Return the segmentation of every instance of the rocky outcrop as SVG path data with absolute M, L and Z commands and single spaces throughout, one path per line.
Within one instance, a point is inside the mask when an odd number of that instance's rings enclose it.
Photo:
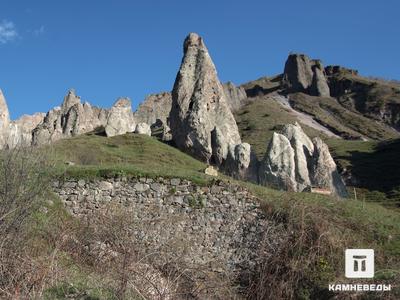
M 70 90 L 65 97 L 61 107 L 55 107 L 47 113 L 42 123 L 35 128 L 32 133 L 33 137 L 32 142 L 33 145 L 41 145 L 50 143 L 59 139 L 83 134 L 94 130 L 99 127 L 104 127 L 106 124 L 108 114 L 107 110 L 92 106 L 86 102 L 82 104 L 80 98 L 76 95 L 74 90 Z
M 256 157 L 254 153 L 252 152 L 250 144 L 246 143 L 242 143 L 229 148 L 228 155 L 224 165 L 224 169 L 227 174 L 237 179 L 241 179 L 257 183 L 258 181 L 257 170 L 258 172 L 258 162 Z
M 6 100 L 1 90 L 0 91 L 0 145 L 4 145 L 6 141 L 7 137 L 7 133 L 10 122 L 9 110 L 7 105 Z
M 30 146 L 32 143 L 32 132 L 38 125 L 42 123 L 45 117 L 45 113 L 36 113 L 33 115 L 24 115 L 20 117 L 20 118 L 16 120 L 11 122 L 10 124 L 5 147 L 8 148 L 14 148 L 18 146 Z
M 223 84 L 223 87 L 226 98 L 231 109 L 234 112 L 238 110 L 243 106 L 244 102 L 247 97 L 246 92 L 243 87 L 236 87 L 233 83 L 229 81 L 229 82 Z
M 274 132 L 271 140 L 268 146 L 265 156 L 260 165 L 259 172 L 259 182 L 261 185 L 273 187 L 290 191 L 297 191 L 297 185 L 295 177 L 295 172 L 296 168 L 295 163 L 295 153 L 288 138 L 281 134 Z
M 329 151 L 328 147 L 319 137 L 313 138 L 314 150 L 311 163 L 310 174 L 311 182 L 313 186 L 319 187 L 325 189 L 331 190 L 335 194 L 343 197 L 347 196 L 347 192 L 345 186 L 341 177 L 337 170 L 337 167 Z
M 15 121 L 11 121 L 10 118 L 6 100 L 3 94 L 0 89 L 0 149 L 13 148 L 17 146 L 30 146 L 32 142 L 32 130 L 38 126 L 42 122 L 44 118 L 44 113 L 37 113 L 33 115 L 24 115 Z
M 294 151 L 295 171 L 296 191 L 302 191 L 311 184 L 308 169 L 308 161 L 310 161 L 314 148 L 313 144 L 309 137 L 305 134 L 299 124 L 296 122 L 294 125 L 290 124 L 284 126 L 282 130 L 282 134 L 287 137 Z
M 217 76 L 217 72 L 202 38 L 196 34 L 190 33 L 184 42 L 184 56 L 172 92 L 172 106 L 169 121 L 173 139 L 178 148 L 207 163 L 216 165 L 222 170 L 236 177 L 243 178 L 242 176 L 249 177 L 251 156 L 250 146 L 246 144 L 241 145 L 241 140 L 236 122 L 229 106 L 225 92 Z
M 330 97 L 330 92 L 322 63 L 318 60 L 310 60 L 309 57 L 303 54 L 290 54 L 285 64 L 284 73 L 282 81 L 283 87 L 289 92 L 303 92 L 315 96 L 323 96 Z
M 325 189 L 340 197 L 346 197 L 347 194 L 345 186 L 337 170 L 336 165 L 331 156 L 327 145 L 323 143 L 321 139 L 317 138 L 311 141 L 308 136 L 304 133 L 299 124 L 285 125 L 281 133 L 274 133 L 264 158 L 259 169 L 259 178 L 260 184 L 267 186 L 271 185 L 280 189 L 300 192 L 310 190 L 313 188 Z
M 167 92 L 162 93 L 149 95 L 138 107 L 134 114 L 134 118 L 136 123 L 146 123 L 151 126 L 159 120 L 165 125 L 169 124 L 168 123 L 168 118 L 171 110 L 172 100 L 171 93 Z
M 293 91 L 306 91 L 311 85 L 313 77 L 313 73 L 311 67 L 311 62 L 308 56 L 301 54 L 290 54 L 287 59 L 284 70 L 283 80 L 283 84 L 288 90 Z
M 135 133 L 145 135 L 151 136 L 152 131 L 151 130 L 150 126 L 146 123 L 139 123 L 136 125 L 135 132 Z
M 119 98 L 114 104 L 110 110 L 108 116 L 105 128 L 105 132 L 108 137 L 124 134 L 129 132 L 133 132 L 135 129 L 135 123 L 132 112 L 131 101 L 127 98 Z
M 312 83 L 310 89 L 311 95 L 319 96 L 324 97 L 330 97 L 330 89 L 325 75 L 324 68 L 320 60 L 313 60 L 314 63 L 312 67 L 313 75 Z
M 325 72 L 328 76 L 340 74 L 341 75 L 352 75 L 357 76 L 358 74 L 358 70 L 346 68 L 338 65 L 330 65 L 325 68 Z
M 173 139 L 178 148 L 208 163 L 215 163 L 222 166 L 227 158 L 229 149 L 241 143 L 240 137 L 237 125 L 230 109 L 222 86 L 217 76 L 217 72 L 202 38 L 196 34 L 190 33 L 184 42 L 184 55 L 172 92 L 172 107 L 170 115 L 170 125 Z

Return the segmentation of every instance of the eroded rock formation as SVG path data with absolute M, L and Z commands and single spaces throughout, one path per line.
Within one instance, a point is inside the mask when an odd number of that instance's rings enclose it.
M 234 147 L 241 143 L 239 132 L 234 118 L 230 109 L 222 86 L 217 76 L 217 72 L 202 38 L 194 33 L 190 33 L 184 42 L 184 55 L 172 92 L 172 107 L 170 115 L 170 125 L 173 137 L 177 147 L 208 163 L 215 163 L 221 166 L 227 158 L 229 147 Z
M 0 91 L 0 149 L 9 148 L 13 148 L 19 145 L 23 146 L 27 146 L 31 145 L 32 139 L 32 130 L 39 124 L 43 121 L 44 117 L 44 113 L 37 113 L 33 115 L 24 115 L 15 121 L 11 121 L 6 100 L 1 90 Z
M 236 111 L 240 109 L 243 105 L 245 100 L 247 97 L 246 93 L 243 87 L 239 87 L 235 86 L 232 82 L 228 81 L 228 82 L 223 84 L 223 89 L 229 105 L 232 111 Z
M 148 96 L 138 107 L 134 114 L 134 118 L 136 123 L 146 123 L 151 126 L 157 122 L 159 119 L 164 125 L 168 124 L 167 120 L 169 116 L 171 110 L 172 98 L 170 92 L 162 92 L 164 93 L 153 94 Z
M 311 165 L 310 172 L 311 185 L 331 190 L 335 194 L 344 197 L 348 194 L 347 193 L 345 186 L 341 177 L 337 170 L 336 165 L 329 151 L 328 146 L 319 138 L 317 137 L 313 139 L 314 149 Z
M 1 90 L 0 91 L 0 141 L 1 145 L 4 145 L 6 141 L 6 136 L 8 129 L 10 121 L 9 111 L 7 105 L 6 100 Z
M 290 54 L 285 64 L 284 72 L 282 82 L 283 87 L 290 92 L 303 92 L 315 96 L 323 96 L 330 97 L 330 92 L 322 63 L 318 60 L 310 60 L 309 57 L 303 54 Z
M 42 123 L 35 128 L 32 133 L 32 145 L 40 145 L 47 144 L 62 138 L 74 136 L 86 133 L 94 130 L 99 127 L 106 125 L 108 113 L 107 110 L 92 106 L 86 102 L 82 104 L 80 98 L 76 95 L 74 90 L 70 90 L 65 97 L 61 107 L 56 107 L 50 110 L 46 115 Z
M 32 143 L 32 132 L 38 125 L 42 123 L 45 117 L 45 113 L 36 113 L 33 115 L 23 115 L 18 119 L 10 123 L 9 129 L 5 146 L 7 148 L 14 148 L 19 145 L 24 146 L 30 146 Z
M 151 136 L 151 130 L 150 126 L 146 123 L 139 123 L 136 125 L 135 132 L 135 133 L 145 135 Z
M 270 186 L 291 191 L 297 191 L 297 185 L 295 177 L 295 154 L 288 138 L 281 134 L 274 132 L 271 140 L 268 146 L 266 154 L 260 165 L 259 174 L 259 184 L 266 186 Z
M 281 133 L 274 133 L 269 145 L 267 151 L 259 169 L 259 178 L 260 184 L 267 186 L 271 185 L 281 189 L 300 192 L 309 190 L 313 188 L 318 188 L 331 191 L 331 193 L 341 197 L 347 197 L 346 188 L 337 170 L 336 165 L 331 156 L 327 145 L 323 143 L 321 139 L 315 138 L 312 142 L 309 138 L 303 131 L 299 124 L 296 123 L 285 126 Z
M 114 104 L 110 110 L 108 116 L 105 128 L 106 135 L 110 137 L 127 133 L 135 131 L 135 123 L 132 110 L 131 103 L 130 99 L 126 98 L 119 98 Z

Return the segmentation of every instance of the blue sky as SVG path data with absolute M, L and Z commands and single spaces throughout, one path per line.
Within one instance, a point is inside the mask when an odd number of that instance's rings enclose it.
M 142 101 L 147 94 L 171 90 L 182 56 L 182 41 L 189 32 L 196 32 L 203 36 L 222 81 L 230 80 L 237 84 L 268 75 L 281 74 L 288 52 L 303 52 L 314 58 L 321 58 L 325 65 L 338 64 L 357 69 L 363 74 L 400 80 L 400 17 L 400 1 L 394 0 L 376 1 L 346 0 L 324 1 L 320 0 L 288 1 L 216 1 L 160 1 L 96 0 L 40 1 L 1 0 L 0 5 L 0 87 L 6 96 L 11 116 L 17 119 L 22 113 L 45 112 L 59 104 L 69 88 L 75 88 L 82 99 L 99 106 L 110 107 L 118 96 L 127 96 L 132 99 L 134 108 Z

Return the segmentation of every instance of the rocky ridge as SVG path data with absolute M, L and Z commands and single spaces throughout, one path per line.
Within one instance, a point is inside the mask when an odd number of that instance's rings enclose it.
M 318 60 L 310 60 L 305 54 L 290 54 L 286 62 L 282 81 L 282 85 L 288 92 L 304 92 L 316 96 L 330 96 L 330 92 L 322 62 Z

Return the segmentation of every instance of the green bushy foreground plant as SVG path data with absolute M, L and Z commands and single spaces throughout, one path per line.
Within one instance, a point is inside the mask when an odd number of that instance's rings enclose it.
M 79 177 L 123 176 L 178 177 L 196 180 L 201 184 L 210 184 L 213 180 L 202 174 L 203 164 L 173 148 L 147 137 L 128 135 L 122 137 L 108 138 L 95 136 L 70 139 L 57 143 L 47 156 L 38 151 L 20 150 L 1 153 L 0 172 L 0 238 L 2 242 L 0 250 L 0 299 L 149 299 L 149 292 L 154 299 L 165 299 L 161 286 L 165 283 L 174 294 L 173 299 L 185 298 L 199 291 L 195 282 L 188 286 L 183 282 L 191 282 L 189 268 L 182 259 L 183 254 L 175 249 L 185 248 L 185 239 L 154 249 L 155 256 L 145 251 L 140 241 L 132 238 L 132 232 L 146 228 L 146 224 L 139 224 L 130 218 L 130 213 L 113 206 L 107 212 L 101 212 L 94 218 L 86 221 L 71 217 L 60 202 L 50 191 L 50 183 L 54 177 Z M 233 299 L 239 290 L 242 299 L 328 299 L 334 297 L 346 299 L 350 294 L 332 294 L 327 291 L 328 283 L 341 283 L 352 282 L 344 279 L 344 249 L 349 248 L 374 248 L 376 257 L 376 278 L 369 282 L 391 283 L 395 291 L 361 296 L 366 299 L 387 298 L 399 298 L 398 285 L 400 281 L 400 213 L 396 210 L 389 210 L 378 204 L 352 200 L 343 201 L 320 195 L 305 193 L 286 193 L 247 183 L 236 181 L 224 176 L 219 176 L 221 180 L 229 180 L 247 188 L 260 199 L 264 211 L 271 222 L 282 229 L 281 241 L 273 253 L 264 253 L 262 244 L 257 254 L 264 258 L 262 263 L 254 268 L 253 272 L 240 286 L 231 283 L 231 279 L 224 281 L 210 280 L 218 289 L 219 299 Z M 78 158 L 86 150 L 96 156 L 91 160 Z M 151 277 L 161 273 L 166 278 L 163 284 Z M 206 275 L 206 270 L 199 267 L 190 271 Z M 72 166 L 65 165 L 66 161 L 74 162 Z M 195 199 L 196 206 L 201 199 Z

